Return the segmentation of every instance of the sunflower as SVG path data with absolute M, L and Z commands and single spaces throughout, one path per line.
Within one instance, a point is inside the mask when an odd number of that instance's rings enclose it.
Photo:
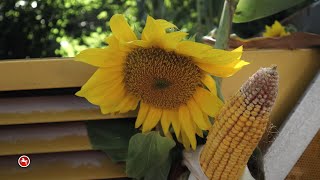
M 171 125 L 178 140 L 187 148 L 196 148 L 196 134 L 202 137 L 202 130 L 208 130 L 211 125 L 209 118 L 214 116 L 223 104 L 217 96 L 216 84 L 211 75 L 222 77 L 227 77 L 232 75 L 248 63 L 240 59 L 243 47 L 230 51 L 214 49 L 210 46 L 183 39 L 188 35 L 184 32 L 178 31 L 167 33 L 167 29 L 177 29 L 176 25 L 161 19 L 156 20 L 148 15 L 145 27 L 139 40 L 122 15 L 116 14 L 110 20 L 110 27 L 113 34 L 106 39 L 108 46 L 102 49 L 92 48 L 83 51 L 74 58 L 99 68 L 75 95 L 84 97 L 93 104 L 99 105 L 103 114 L 114 113 L 124 113 L 140 107 L 135 124 L 136 129 L 141 127 L 142 132 L 147 132 L 155 128 L 157 124 L 161 125 L 164 134 L 170 137 L 170 129 Z
M 273 25 L 270 27 L 271 26 L 267 26 L 265 27 L 266 31 L 263 33 L 263 37 L 281 37 L 290 35 L 290 32 L 288 32 L 284 29 L 286 28 L 282 26 L 279 21 L 275 21 Z

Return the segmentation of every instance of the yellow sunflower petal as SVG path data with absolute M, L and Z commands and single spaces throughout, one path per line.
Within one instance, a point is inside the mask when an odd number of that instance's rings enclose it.
M 271 31 L 271 27 L 266 25 L 265 27 L 267 31 Z
M 135 110 L 136 109 L 139 102 L 140 101 L 136 98 L 132 96 L 131 97 L 127 105 L 127 108 L 125 108 L 122 110 L 120 110 L 120 113 L 127 112 L 133 110 Z
M 139 100 L 134 97 L 132 98 L 134 99 L 132 99 L 130 104 L 131 108 L 130 110 L 134 110 L 138 108 L 137 107 L 139 103 L 140 100 Z
M 247 62 L 242 60 L 238 60 L 230 64 L 224 65 L 218 65 L 202 63 L 197 63 L 195 64 L 203 70 L 215 76 L 220 77 L 229 77 L 236 73 L 237 72 L 244 66 L 250 64 Z
M 160 25 L 160 27 L 164 30 L 171 28 L 176 28 L 178 27 L 173 24 L 165 20 L 161 19 L 158 19 L 154 21 L 156 22 L 156 23 Z
M 122 100 L 125 97 L 126 93 L 124 86 L 121 82 L 119 85 L 117 84 L 112 87 L 106 89 L 105 94 L 104 96 L 100 96 L 100 98 L 97 94 L 97 96 L 93 95 L 89 97 L 90 96 L 86 96 L 87 99 L 93 104 L 102 105 L 113 104 L 118 105 Z
M 172 126 L 177 138 L 179 138 L 181 129 L 181 125 L 179 119 L 178 112 L 176 111 L 171 110 L 173 111 L 168 111 L 168 118 L 171 120 Z
M 194 100 L 193 97 L 192 100 L 191 98 L 187 104 L 189 110 L 191 115 L 192 119 L 199 128 L 203 130 L 208 130 L 211 126 L 210 120 L 209 122 L 208 119 L 204 119 L 203 114 L 200 108 Z
M 112 102 L 101 104 L 100 106 L 102 114 L 106 114 L 118 112 L 121 113 L 125 113 L 131 110 L 132 110 L 136 109 L 138 102 L 138 101 L 136 98 L 126 94 L 123 97 L 119 103 L 112 103 Z M 121 98 L 121 95 L 120 96 Z
M 142 131 L 143 133 L 149 131 L 155 127 L 161 118 L 162 113 L 162 109 L 155 108 L 150 106 L 149 111 L 146 118 L 144 124 L 143 122 Z
M 281 25 L 279 21 L 275 21 L 273 25 L 272 26 L 273 29 L 277 32 L 279 32 L 284 31 L 284 27 Z
M 123 45 L 130 48 L 132 48 L 141 47 L 146 48 L 150 47 L 150 42 L 142 40 L 136 40 L 134 41 L 129 42 Z
M 164 39 L 163 37 L 166 33 L 166 29 L 171 28 L 175 28 L 177 27 L 173 24 L 165 20 L 161 19 L 156 20 L 150 16 L 147 17 L 147 18 L 145 27 L 141 35 L 141 39 L 144 40 L 151 42 L 156 45 L 159 45 L 159 41 L 163 40 Z
M 120 42 L 114 35 L 112 35 L 107 38 L 106 39 L 107 44 L 110 49 L 110 53 L 114 54 L 114 56 L 116 59 L 121 58 L 125 58 L 126 54 L 131 51 L 131 47 L 126 44 L 133 42 L 132 41 L 128 42 L 123 42 L 125 41 Z M 138 40 L 133 40 L 136 41 Z
M 162 116 L 161 119 L 161 124 L 164 134 L 168 134 L 170 125 L 171 123 L 168 112 L 167 110 L 163 110 Z
M 184 38 L 188 35 L 188 33 L 182 32 L 178 31 L 180 32 L 174 32 L 168 33 L 163 36 L 163 38 L 159 43 L 160 47 L 164 48 L 165 49 L 175 49 L 178 43 Z
M 138 104 L 138 100 L 134 97 L 130 95 L 126 95 L 126 96 L 115 109 L 115 111 L 119 111 L 121 113 L 125 113 L 131 110 L 135 109 L 136 105 Z
M 110 67 L 120 65 L 124 63 L 124 55 L 121 54 L 121 52 L 115 56 L 114 52 L 109 48 L 108 47 L 103 49 L 94 48 L 90 48 L 80 52 L 79 54 L 75 56 L 75 60 L 78 61 L 84 62 L 91 65 L 99 67 Z
M 173 139 L 172 135 L 169 130 L 166 134 L 163 134 L 168 138 Z
M 135 34 L 130 27 L 125 19 L 123 15 L 119 14 L 116 14 L 112 16 L 110 20 L 110 27 L 114 36 L 119 40 L 127 42 L 132 41 L 137 39 L 137 38 Z
M 263 37 L 271 37 L 272 36 L 271 31 L 271 27 L 270 27 L 266 25 L 265 27 L 266 31 L 263 33 Z
M 129 104 L 129 103 L 131 99 L 133 97 L 127 94 L 126 95 L 122 100 L 117 106 L 118 111 L 123 108 L 128 104 Z
M 234 67 L 234 68 L 239 69 L 240 69 L 244 66 L 249 64 L 251 63 L 241 60 L 238 62 L 237 62 L 235 66 Z
M 106 93 L 105 93 L 110 87 L 110 85 L 106 84 L 95 87 L 89 90 L 85 89 L 86 90 L 81 90 L 76 93 L 76 95 L 82 97 L 86 98 L 89 102 L 93 104 L 98 105 L 102 102 L 102 97 L 103 99 L 106 95 Z M 119 83 L 116 85 L 119 85 L 120 82 L 116 82 Z
M 149 105 L 146 104 L 142 102 L 140 104 L 140 108 L 138 114 L 135 124 L 135 128 L 137 128 L 141 126 L 145 120 L 147 116 L 149 109 Z
M 203 117 L 205 121 L 209 121 L 210 124 L 212 124 L 210 120 L 208 115 L 204 113 L 203 112 Z
M 190 150 L 190 144 L 191 144 L 189 140 L 189 139 L 184 131 L 181 131 L 181 140 L 178 142 L 182 142 L 182 143 L 186 150 Z
M 232 52 L 243 52 L 243 46 L 239 46 L 239 47 L 231 51 Z M 240 53 L 238 58 L 241 58 L 242 53 L 241 55 Z
M 103 114 L 109 114 L 114 112 L 115 105 L 114 104 L 110 104 L 108 105 L 101 105 L 100 107 L 102 115 Z
M 212 49 L 212 47 L 208 45 L 200 43 L 198 43 L 191 41 L 183 41 L 179 43 L 176 48 L 176 52 L 180 54 L 188 56 L 195 57 L 199 59 L 200 59 L 206 55 L 206 53 L 205 52 Z
M 204 85 L 212 92 L 210 93 L 217 95 L 216 83 L 212 76 L 208 74 L 206 74 L 201 80 Z
M 97 98 L 95 98 L 95 96 L 90 97 L 86 97 L 86 98 L 90 103 L 95 104 L 95 101 L 100 101 L 95 105 L 99 105 L 101 110 L 102 114 L 107 114 L 117 112 L 116 107 L 122 100 L 125 96 L 125 90 L 123 89 L 117 91 L 101 97 L 97 96 Z M 114 95 L 115 96 L 110 96 L 110 94 Z
M 278 21 L 275 21 L 273 25 L 271 27 L 269 26 L 265 26 L 266 31 L 263 33 L 263 37 L 280 37 L 285 36 L 291 34 L 288 32 L 286 32 L 285 27 L 281 25 L 282 24 Z
M 203 137 L 203 132 L 198 126 L 194 125 L 194 127 L 196 131 L 196 133 L 199 137 L 203 138 L 204 136 Z
M 159 42 L 163 37 L 164 34 L 165 36 L 165 32 L 163 28 L 157 23 L 155 19 L 148 15 L 145 27 L 141 35 L 141 39 L 147 41 L 152 42 L 154 44 L 158 44 Z
M 119 43 L 119 41 L 114 35 L 110 35 L 110 36 L 106 38 L 106 42 L 109 46 L 113 46 L 118 47 Z
M 97 92 L 101 91 L 102 94 L 104 94 L 105 89 L 110 87 L 121 82 L 123 80 L 123 76 L 121 72 L 123 68 L 124 67 L 116 66 L 112 68 L 99 68 L 90 78 L 82 87 L 81 90 L 76 93 L 77 96 L 84 97 L 89 93 L 94 94 L 92 91 L 96 91 Z
M 221 100 L 215 95 L 211 94 L 210 92 L 204 89 L 199 87 L 200 88 L 197 88 L 195 93 L 194 96 L 193 95 L 195 101 L 202 110 L 204 112 L 208 115 L 212 117 L 214 117 L 218 111 L 219 111 L 223 104 Z
M 287 32 L 284 31 L 280 33 L 280 37 L 289 35 L 291 33 Z
M 232 51 L 229 51 L 217 49 L 213 49 L 206 51 L 206 56 L 201 59 L 194 59 L 194 61 L 202 63 L 205 63 L 217 65 L 226 65 L 239 60 L 241 58 L 242 54 L 243 47 L 241 46 L 236 49 Z
M 188 106 L 182 105 L 184 106 L 180 106 L 179 111 L 179 120 L 181 124 L 183 129 L 187 136 L 191 144 L 191 146 L 194 150 L 196 147 L 196 141 L 195 134 L 195 130 L 193 126 L 193 123 L 191 119 L 190 113 L 187 107 Z

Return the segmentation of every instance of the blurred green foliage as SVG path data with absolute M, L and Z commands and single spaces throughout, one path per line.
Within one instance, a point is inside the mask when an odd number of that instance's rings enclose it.
M 0 29 L 2 30 L 0 38 L 0 59 L 9 58 L 42 57 L 63 56 L 73 56 L 79 51 L 88 47 L 97 47 L 102 46 L 105 38 L 110 32 L 108 25 L 108 21 L 113 13 L 124 13 L 132 16 L 128 16 L 130 22 L 134 22 L 133 25 L 137 23 L 137 19 L 133 15 L 137 13 L 136 1 L 114 0 L 44 0 L 39 1 L 31 0 L 5 0 L 0 2 Z
M 171 21 L 184 31 L 187 31 L 193 34 L 197 31 L 197 17 L 196 0 L 131 0 L 32 0 L 2 0 L 0 3 L 0 59 L 49 57 L 60 56 L 73 56 L 83 49 L 90 47 L 100 47 L 105 46 L 104 39 L 111 33 L 108 22 L 113 14 L 118 13 L 123 13 L 127 18 L 130 25 L 137 31 L 141 31 L 145 23 L 145 19 L 148 14 L 156 18 L 163 18 Z
M 156 18 L 162 18 L 170 21 L 177 25 L 182 31 L 187 31 L 192 37 L 195 33 L 198 41 L 218 24 L 224 0 L 0 0 L 0 59 L 8 59 L 50 57 L 62 56 L 65 57 L 72 57 L 82 50 L 91 47 L 102 47 L 106 45 L 104 41 L 107 36 L 111 33 L 108 22 L 113 14 L 118 13 L 124 13 L 129 23 L 136 32 L 141 32 L 148 14 Z M 266 24 L 270 25 L 276 20 L 281 20 L 297 10 L 297 8 L 278 13 L 273 16 L 245 23 L 233 24 L 233 31 L 242 37 L 250 37 L 255 35 L 263 30 Z M 318 0 L 306 0 L 305 2 L 311 3 Z M 298 9 L 305 5 L 300 6 Z

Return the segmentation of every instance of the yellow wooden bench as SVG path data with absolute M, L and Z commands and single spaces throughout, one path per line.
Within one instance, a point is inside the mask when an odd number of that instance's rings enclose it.
M 48 59 L 10 60 L 0 61 L 0 179 L 38 179 L 108 179 L 125 177 L 124 164 L 115 164 L 102 152 L 92 150 L 84 121 L 91 120 L 103 120 L 121 118 L 135 117 L 137 112 L 115 115 L 102 115 L 98 107 L 90 104 L 85 99 L 77 97 L 72 94 L 85 83 L 95 70 L 95 68 L 79 62 L 72 61 L 72 58 L 60 58 Z M 243 58 L 252 63 L 233 77 L 224 80 L 222 90 L 226 98 L 236 91 L 244 81 L 260 67 L 277 63 L 280 76 L 280 84 L 279 95 L 272 116 L 272 120 L 278 127 L 294 106 L 305 89 L 320 67 L 320 53 L 316 50 L 256 50 L 245 52 Z M 17 163 L 18 157 L 23 154 L 27 154 L 31 159 L 31 165 L 27 168 L 20 168 Z

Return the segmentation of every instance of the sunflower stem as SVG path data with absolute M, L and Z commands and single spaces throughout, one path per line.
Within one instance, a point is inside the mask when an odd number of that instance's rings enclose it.
M 228 47 L 228 43 L 231 29 L 232 25 L 232 21 L 235 10 L 238 3 L 238 0 L 225 0 L 223 9 L 220 20 L 219 25 L 217 32 L 217 37 L 215 45 L 215 48 L 220 49 L 227 49 Z
M 217 32 L 216 40 L 215 44 L 215 48 L 220 49 L 227 49 L 228 47 L 228 43 L 231 29 L 232 25 L 232 21 L 236 6 L 237 6 L 238 2 L 238 0 L 225 0 L 222 13 L 221 16 L 218 29 Z M 223 102 L 224 100 L 224 98 L 221 91 L 222 78 L 218 77 L 214 77 L 214 78 L 216 81 L 218 92 L 218 96 Z

